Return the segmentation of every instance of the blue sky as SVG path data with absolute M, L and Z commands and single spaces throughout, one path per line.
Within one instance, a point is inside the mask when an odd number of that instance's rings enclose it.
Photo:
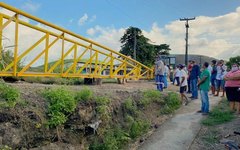
M 169 44 L 173 54 L 183 54 L 185 50 L 185 29 L 184 22 L 180 22 L 178 18 L 191 17 L 196 17 L 196 20 L 190 22 L 189 39 L 189 54 L 197 54 L 210 56 L 223 59 L 227 59 L 240 54 L 240 0 L 67 0 L 1 0 L 4 2 L 40 18 L 47 21 L 65 28 L 76 33 L 91 39 L 109 47 L 117 51 L 119 51 L 121 47 L 119 40 L 123 35 L 126 28 L 130 26 L 134 26 L 142 29 L 144 35 L 156 44 Z M 35 34 L 30 31 L 26 31 L 29 35 L 36 36 Z
M 101 0 L 34 0 L 2 0 L 6 3 L 23 10 L 31 14 L 53 23 L 57 24 L 82 35 L 86 35 L 86 30 L 97 25 L 102 26 L 112 26 L 116 28 L 126 27 L 131 26 L 136 26 L 142 29 L 146 30 L 150 30 L 153 22 L 155 22 L 161 27 L 162 27 L 170 22 L 178 19 L 181 17 L 208 16 L 212 17 L 226 14 L 235 10 L 240 4 L 240 0 L 169 0 Z M 87 14 L 89 20 L 80 25 L 78 23 L 79 19 L 85 15 L 83 14 Z

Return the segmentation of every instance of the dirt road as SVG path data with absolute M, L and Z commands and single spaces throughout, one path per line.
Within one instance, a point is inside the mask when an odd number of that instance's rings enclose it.
M 204 116 L 195 112 L 200 109 L 201 101 L 199 100 L 193 100 L 189 105 L 185 106 L 184 106 L 177 111 L 175 116 L 166 122 L 149 138 L 139 147 L 139 150 L 188 150 L 190 146 L 196 135 L 200 129 L 201 128 L 200 121 Z M 219 102 L 220 98 L 216 97 L 210 96 L 210 105 L 211 107 L 215 105 Z

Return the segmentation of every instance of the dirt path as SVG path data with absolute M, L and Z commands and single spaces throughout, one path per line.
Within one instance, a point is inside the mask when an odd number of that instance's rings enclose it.
M 201 101 L 199 100 L 193 100 L 189 105 L 185 106 L 184 106 L 177 111 L 175 116 L 166 122 L 149 138 L 139 147 L 139 150 L 188 150 L 190 146 L 196 135 L 200 129 L 201 128 L 200 121 L 203 117 L 201 114 L 195 112 L 200 109 Z M 220 98 L 216 97 L 210 96 L 210 105 L 211 107 L 215 105 L 219 102 Z

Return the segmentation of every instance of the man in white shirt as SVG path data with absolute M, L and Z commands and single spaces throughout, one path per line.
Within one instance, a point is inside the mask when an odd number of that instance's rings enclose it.
M 174 84 L 176 79 L 177 82 L 177 86 L 179 86 L 180 82 L 180 75 L 181 73 L 179 69 L 179 65 L 178 65 L 175 71 L 174 76 L 175 77 L 173 83 Z
M 180 88 L 181 100 L 183 105 L 187 105 L 188 103 L 188 99 L 186 95 L 185 94 L 187 87 L 187 80 L 188 76 L 185 70 L 184 69 L 184 65 L 179 65 L 180 73 L 180 77 L 179 75 L 180 81 Z

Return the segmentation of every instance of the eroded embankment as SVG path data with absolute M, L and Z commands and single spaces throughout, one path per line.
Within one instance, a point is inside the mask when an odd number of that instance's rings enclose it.
M 15 85 L 7 85 L 1 82 L 0 99 L 0 146 L 15 149 L 19 149 L 23 148 L 32 149 L 104 149 L 108 150 L 116 149 L 129 148 L 135 140 L 143 141 L 140 137 L 149 131 L 159 126 L 175 109 L 179 108 L 180 104 L 178 94 L 171 92 L 161 93 L 155 90 L 135 91 L 119 91 L 117 90 L 109 92 L 93 91 L 87 88 L 83 88 L 80 91 L 73 88 L 58 86 L 47 86 L 31 87 L 15 86 L 18 88 L 11 88 Z

